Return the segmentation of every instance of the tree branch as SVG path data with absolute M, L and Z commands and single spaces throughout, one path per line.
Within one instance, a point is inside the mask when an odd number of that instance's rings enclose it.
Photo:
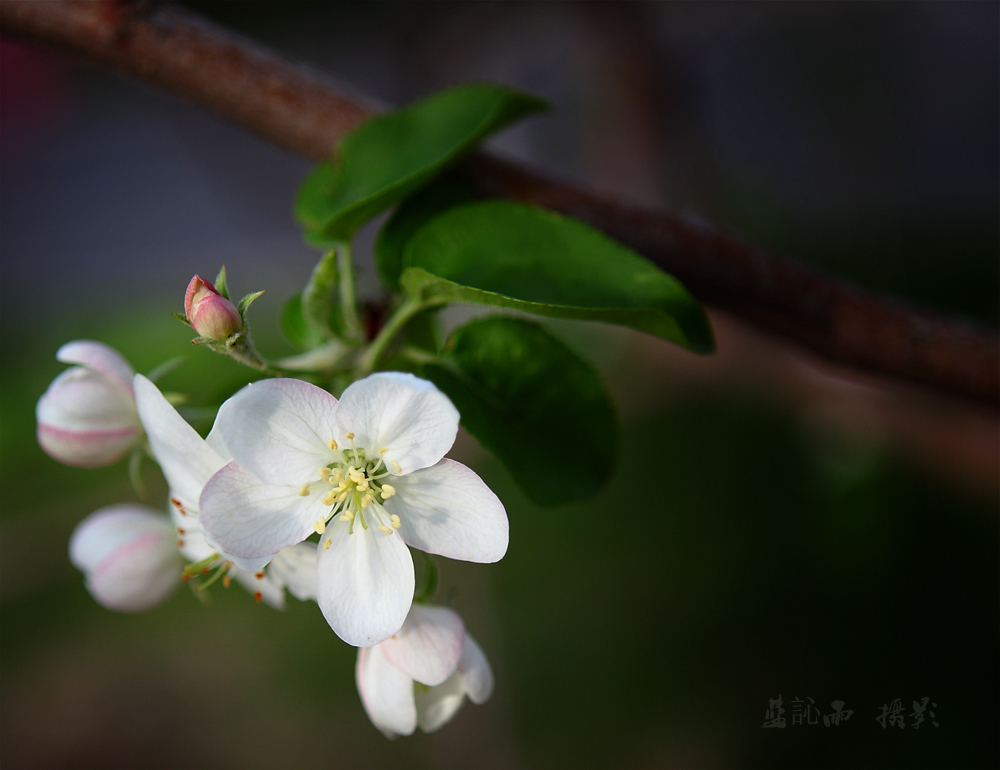
M 1000 337 L 994 331 L 913 308 L 895 300 L 874 295 L 821 272 L 752 247 L 709 226 L 671 214 L 622 203 L 583 188 L 549 180 L 526 168 L 480 153 L 465 166 L 470 178 L 483 192 L 529 202 L 580 218 L 638 251 L 681 280 L 699 300 L 733 314 L 774 335 L 790 340 L 829 360 L 930 387 L 996 407 L 1000 401 Z M 327 157 L 344 135 L 376 111 L 376 104 L 304 66 L 282 58 L 179 7 L 148 2 L 49 0 L 3 0 L 0 4 L 1 31 L 56 45 L 124 72 L 144 78 L 201 103 L 282 146 L 315 159 Z

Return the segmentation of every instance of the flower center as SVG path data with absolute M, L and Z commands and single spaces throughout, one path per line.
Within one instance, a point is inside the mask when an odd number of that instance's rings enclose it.
M 370 523 L 387 536 L 402 525 L 399 516 L 386 511 L 382 503 L 397 492 L 395 488 L 383 480 L 392 473 L 384 464 L 383 456 L 387 449 L 383 447 L 375 457 L 368 457 L 365 449 L 355 447 L 353 433 L 348 433 L 347 438 L 351 443 L 351 448 L 340 448 L 335 440 L 329 440 L 329 447 L 338 454 L 337 460 L 317 470 L 318 479 L 304 482 L 299 490 L 299 495 L 323 494 L 320 503 L 330 506 L 329 512 L 313 523 L 318 534 L 323 535 L 330 519 L 336 517 L 335 526 L 343 522 L 348 526 L 348 534 L 353 534 L 356 521 L 364 529 L 368 529 Z M 332 541 L 329 535 L 323 543 L 323 548 L 329 548 Z M 394 470 L 399 471 L 398 463 L 394 459 L 390 464 Z

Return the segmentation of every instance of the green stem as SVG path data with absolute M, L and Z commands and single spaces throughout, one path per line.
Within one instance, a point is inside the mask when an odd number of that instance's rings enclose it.
M 341 278 L 339 282 L 341 312 L 345 335 L 350 340 L 359 341 L 363 339 L 363 333 L 356 302 L 352 251 L 349 242 L 336 244 L 337 266 Z
M 438 582 L 438 571 L 435 563 L 428 554 L 421 552 L 424 557 L 424 571 L 421 585 L 416 590 L 413 599 L 413 603 L 428 603 L 433 597 L 436 591 Z
M 357 367 L 357 379 L 364 377 L 372 371 L 377 363 L 379 358 L 402 328 L 416 315 L 432 307 L 435 303 L 407 298 L 395 311 L 366 350 Z

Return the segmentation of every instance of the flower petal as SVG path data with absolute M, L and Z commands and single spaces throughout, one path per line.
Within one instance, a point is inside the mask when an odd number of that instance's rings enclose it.
M 401 525 L 399 532 L 408 544 L 423 551 L 455 559 L 483 563 L 497 562 L 505 554 L 508 544 L 508 522 L 504 507 L 498 498 L 472 470 L 450 459 L 443 459 L 434 466 L 391 480 L 398 493 L 382 503 L 387 511 L 400 517 Z
M 115 383 L 103 375 L 85 368 L 73 367 L 59 374 L 39 400 L 36 409 L 39 444 L 51 457 L 66 464 L 81 467 L 96 467 L 109 464 L 124 455 L 135 443 L 141 432 L 141 426 L 132 397 Z
M 271 557 L 282 549 L 302 541 L 314 530 L 313 523 L 318 518 L 325 518 L 330 506 L 321 504 L 321 496 L 317 492 L 307 497 L 299 496 L 296 488 L 268 485 L 245 471 L 234 460 L 217 472 L 204 487 L 199 502 L 199 523 L 210 545 L 216 545 L 226 553 L 246 559 Z
M 431 687 L 439 685 L 455 672 L 462 653 L 465 634 L 464 625 L 459 615 L 446 607 L 413 604 L 403 625 L 397 633 L 380 645 L 388 661 L 417 682 Z
M 316 547 L 311 543 L 300 543 L 294 546 L 282 549 L 272 560 L 268 569 L 268 576 L 284 587 L 300 601 L 315 600 L 317 595 L 317 567 L 318 555 Z
M 320 540 L 318 567 L 317 601 L 325 617 L 337 635 L 349 644 L 360 647 L 371 647 L 389 638 L 403 625 L 412 600 L 414 585 L 414 569 L 409 551 L 400 537 L 379 532 L 371 521 L 366 529 L 361 526 L 359 516 L 353 523 L 353 534 L 349 534 L 349 525 L 334 516 Z M 329 538 L 330 548 L 324 547 Z
M 356 683 L 363 706 L 374 726 L 390 739 L 403 735 L 410 735 L 415 731 L 417 718 L 413 682 L 409 677 L 388 663 L 379 647 L 359 648 L 356 666 Z
M 393 460 L 398 463 L 404 474 L 433 465 L 452 447 L 457 433 L 459 413 L 450 400 L 431 383 L 409 374 L 397 372 L 381 372 L 354 383 L 345 390 L 338 405 L 336 420 L 339 431 L 336 439 L 344 444 L 348 432 L 354 432 L 356 445 L 367 450 L 372 457 L 384 448 L 383 459 L 391 470 Z
M 177 533 L 177 545 L 182 555 L 190 562 L 197 562 L 210 556 L 217 550 L 209 545 L 198 523 L 197 517 L 183 508 L 171 503 L 168 507 Z
M 458 667 L 460 673 L 464 681 L 466 691 L 471 701 L 476 704 L 483 704 L 492 694 L 494 679 L 491 667 L 483 651 L 468 632 L 465 636 L 461 658 Z
M 451 720 L 463 704 L 465 694 L 464 683 L 460 674 L 457 670 L 441 685 L 427 689 L 416 687 L 414 694 L 417 712 L 417 721 L 422 731 L 429 733 L 438 730 Z
M 105 344 L 89 340 L 76 340 L 63 345 L 56 353 L 56 359 L 63 363 L 80 365 L 106 376 L 117 383 L 131 396 L 134 371 L 128 361 L 117 351 Z
M 176 536 L 168 519 L 159 513 L 143 506 L 123 504 L 100 509 L 83 520 L 76 528 L 70 542 L 70 556 L 72 563 L 87 574 L 87 588 L 98 602 L 109 609 L 132 612 L 148 609 L 164 600 L 180 583 L 181 559 L 174 542 Z
M 318 479 L 317 469 L 334 461 L 338 457 L 329 447 L 329 441 L 335 438 L 334 416 L 337 400 L 324 390 L 303 381 L 291 379 L 269 379 L 250 384 L 226 401 L 219 410 L 216 425 L 234 458 L 245 470 L 270 484 L 296 486 Z
M 186 422 L 152 382 L 138 373 L 134 379 L 136 405 L 153 454 L 160 466 L 169 485 L 171 496 L 178 498 L 187 509 L 196 511 L 201 491 L 212 476 L 228 462 L 227 458 L 222 457 Z

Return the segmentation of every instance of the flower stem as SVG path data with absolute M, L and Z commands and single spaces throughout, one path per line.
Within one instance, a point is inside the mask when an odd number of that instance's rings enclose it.
M 418 300 L 407 298 L 395 311 L 366 350 L 357 367 L 356 374 L 358 380 L 371 372 L 377 363 L 379 358 L 400 331 L 413 317 L 436 304 Z
M 302 305 L 303 315 L 307 323 L 319 331 L 323 336 L 328 338 L 332 333 L 329 322 L 330 312 L 331 295 L 337 283 L 338 274 L 337 255 L 336 249 L 331 249 L 326 252 L 313 269 L 309 281 L 302 292 Z

